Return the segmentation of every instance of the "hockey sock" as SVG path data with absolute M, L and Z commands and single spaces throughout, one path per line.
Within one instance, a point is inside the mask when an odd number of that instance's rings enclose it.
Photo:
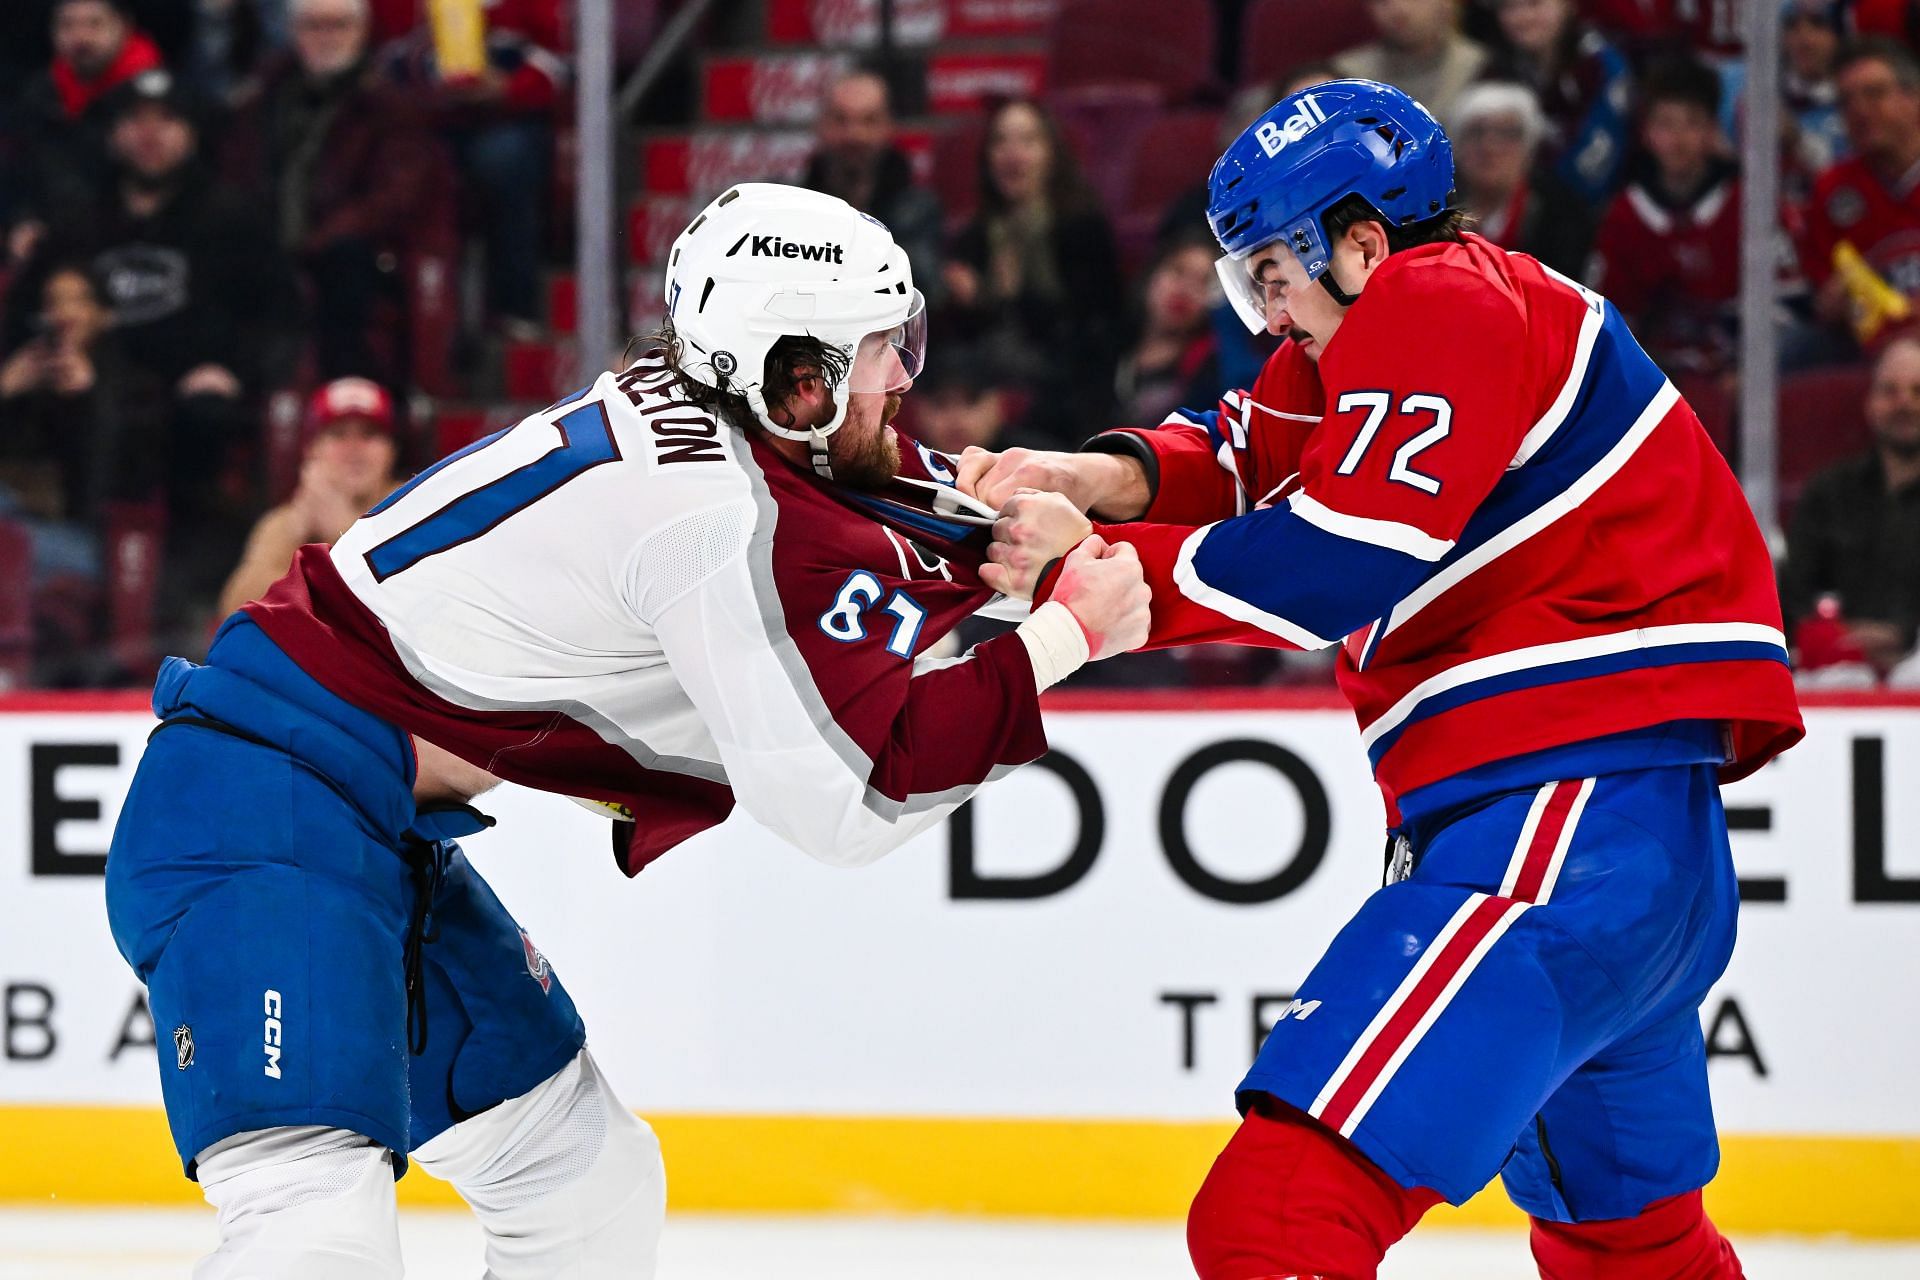
M 567 1065 L 532 1090 L 463 1121 L 415 1149 L 412 1156 L 421 1168 L 453 1184 L 474 1212 L 486 1234 L 487 1280 L 652 1280 L 664 1217 L 665 1177 L 658 1141 L 646 1124 L 624 1108 L 600 1074 L 589 1052 L 583 1048 Z
M 212 1146 L 197 1156 L 197 1174 L 205 1197 L 218 1211 L 219 1247 L 193 1271 L 198 1280 L 400 1280 L 402 1270 L 392 1160 L 389 1151 L 357 1133 L 319 1126 L 295 1126 L 245 1132 Z
M 1270 1277 L 1300 1277 L 1304 1280 L 1372 1280 L 1387 1249 L 1410 1230 L 1425 1211 L 1443 1198 L 1429 1189 L 1404 1189 L 1344 1139 L 1285 1103 L 1265 1097 L 1256 1104 L 1214 1164 L 1188 1215 L 1189 1251 L 1201 1280 L 1263 1280 Z
M 1744 1274 L 1735 1252 L 1703 1212 L 1701 1192 L 1695 1191 L 1653 1202 L 1635 1218 L 1570 1224 L 1533 1219 L 1531 1234 L 1532 1249 L 1542 1280 L 1741 1280 Z

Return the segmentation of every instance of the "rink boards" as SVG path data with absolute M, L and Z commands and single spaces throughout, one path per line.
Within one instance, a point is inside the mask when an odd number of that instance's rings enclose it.
M 674 1204 L 687 1209 L 932 1211 L 1145 1218 L 1177 1216 L 1232 1125 L 1231 1088 L 1337 925 L 1380 880 L 1382 815 L 1348 713 L 1322 696 L 1180 694 L 1058 699 L 1048 722 L 1055 755 L 993 788 L 958 819 L 863 871 L 836 871 L 813 863 L 739 817 L 628 881 L 613 868 L 603 821 L 559 799 L 504 790 L 482 802 L 501 825 L 465 845 L 583 1008 L 595 1053 L 626 1100 L 655 1123 L 667 1149 Z M 1808 709 L 1809 741 L 1726 796 L 1745 896 L 1739 951 L 1706 1007 L 1716 1104 L 1727 1139 L 1715 1210 L 1734 1228 L 1920 1236 L 1920 1098 L 1910 1081 L 1920 1050 L 1920 702 L 1833 696 Z M 109 830 L 151 721 L 135 698 L 0 699 L 0 1152 L 0 1200 L 139 1203 L 190 1200 L 159 1118 L 152 1025 L 104 925 L 100 873 Z M 1486 1195 L 1454 1218 L 1486 1224 L 1512 1212 Z M 451 1200 L 440 1184 L 409 1176 L 401 1192 L 420 1203 Z

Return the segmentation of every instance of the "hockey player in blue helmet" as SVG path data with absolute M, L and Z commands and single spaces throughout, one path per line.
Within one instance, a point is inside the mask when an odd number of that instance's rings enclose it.
M 1217 409 L 1099 435 L 1078 454 L 968 451 L 960 485 L 1002 510 L 989 585 L 1044 601 L 1049 564 L 1086 535 L 1135 546 L 1153 592 L 1150 647 L 1219 641 L 1339 651 L 1338 668 L 1394 831 L 1389 879 L 1340 930 L 1237 1090 L 1244 1121 L 1211 1170 L 1189 1213 L 1189 1244 L 1201 1280 L 1370 1279 L 1387 1251 L 1438 1201 L 1463 1202 L 1496 1176 L 1532 1220 L 1532 1251 L 1546 1280 L 1737 1280 L 1740 1262 L 1703 1212 L 1700 1191 L 1719 1163 L 1698 1008 L 1730 958 L 1739 899 L 1717 784 L 1749 774 L 1801 736 L 1770 558 L 1738 484 L 1692 412 L 1600 295 L 1470 232 L 1452 203 L 1452 147 L 1429 112 L 1391 86 L 1347 79 L 1293 93 L 1243 132 L 1212 172 L 1209 219 L 1222 247 L 1221 280 L 1247 326 L 1287 337 L 1250 389 L 1227 392 Z
M 1241 135 L 1215 165 L 1209 180 L 1208 220 L 1225 253 L 1216 266 L 1229 300 L 1250 330 L 1290 333 L 1284 300 L 1299 300 L 1309 316 L 1327 313 L 1305 286 L 1318 282 L 1333 307 L 1352 307 L 1384 244 L 1372 243 L 1376 237 L 1397 247 L 1458 238 L 1461 219 L 1454 207 L 1454 151 L 1444 131 L 1424 107 L 1397 89 L 1370 81 L 1342 80 L 1311 87 L 1284 100 Z M 1313 355 L 1332 333 L 1303 333 Z M 1344 233 L 1365 227 L 1357 243 Z

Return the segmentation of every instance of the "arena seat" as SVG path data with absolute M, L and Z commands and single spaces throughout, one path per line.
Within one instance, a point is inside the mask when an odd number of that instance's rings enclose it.
M 1204 108 L 1193 108 L 1166 113 L 1153 121 L 1142 133 L 1132 151 L 1123 198 L 1116 206 L 1116 230 L 1128 271 L 1136 271 L 1149 258 L 1161 222 L 1171 201 L 1189 188 L 1204 182 L 1218 153 L 1219 112 Z M 1202 224 L 1191 229 L 1196 236 L 1204 236 L 1207 229 Z
M 1167 113 L 1152 122 L 1138 140 L 1122 207 L 1128 211 L 1151 211 L 1157 215 L 1174 195 L 1205 180 L 1219 154 L 1220 113 L 1211 109 L 1195 108 Z
M 1166 102 L 1186 102 L 1213 80 L 1216 22 L 1211 5 L 1168 3 L 1164 0 L 1061 0 L 1050 28 L 1047 85 L 1055 90 L 1093 84 L 1144 83 L 1157 87 Z
M 32 657 L 32 558 L 31 537 L 25 526 L 10 520 L 0 519 L 0 691 L 15 690 L 25 687 L 30 679 Z
M 1778 465 L 1781 518 L 1785 523 L 1807 481 L 1824 468 L 1865 451 L 1871 446 L 1871 435 L 1865 421 L 1864 404 L 1872 370 L 1862 365 L 1817 369 L 1786 376 L 1781 380 L 1778 421 Z
M 984 137 L 984 123 L 978 116 L 965 116 L 953 120 L 950 126 L 935 137 L 931 185 L 942 205 L 948 230 L 952 232 L 967 222 L 977 209 L 979 193 L 980 151 Z
M 1732 457 L 1735 431 L 1735 405 L 1732 393 L 1718 376 L 1693 373 L 1678 373 L 1671 378 L 1676 387 L 1700 420 L 1704 429 L 1724 456 Z
M 1147 131 L 1162 117 L 1163 107 L 1158 89 L 1142 82 L 1083 85 L 1050 93 L 1047 102 L 1080 163 L 1084 174 L 1110 213 L 1125 209 L 1129 178 Z
M 1252 0 L 1245 10 L 1241 27 L 1239 81 L 1244 84 L 1280 78 L 1294 68 L 1327 58 L 1374 38 L 1374 29 L 1360 0 Z
M 151 679 L 161 655 L 156 651 L 154 630 L 160 590 L 167 517 L 163 502 L 110 503 L 105 513 L 105 564 L 109 647 L 115 663 L 136 683 Z

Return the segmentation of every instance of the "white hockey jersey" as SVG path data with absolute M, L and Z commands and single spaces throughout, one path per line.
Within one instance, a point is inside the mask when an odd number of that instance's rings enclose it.
M 978 580 L 984 535 L 909 505 L 836 487 L 675 395 L 677 382 L 656 351 L 548 409 L 438 462 L 367 514 L 332 548 L 303 547 L 290 573 L 247 612 L 297 663 L 340 696 L 504 778 L 538 788 L 625 805 L 635 817 L 621 859 L 630 875 L 681 840 L 722 820 L 737 798 L 757 820 L 820 859 L 847 866 L 873 860 L 945 816 L 982 783 L 1045 752 L 1031 661 L 1016 635 L 987 640 L 959 661 L 923 661 L 926 648 L 994 597 Z M 943 458 L 905 442 L 903 474 L 952 483 Z

